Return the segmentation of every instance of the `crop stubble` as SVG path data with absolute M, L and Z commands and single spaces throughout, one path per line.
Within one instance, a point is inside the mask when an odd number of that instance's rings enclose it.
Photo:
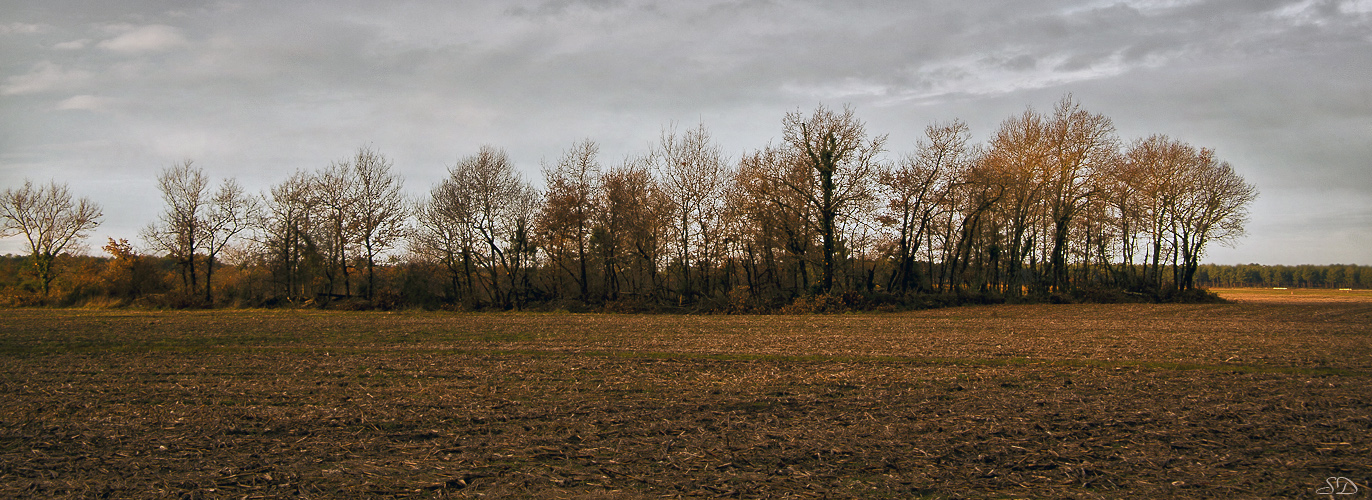
M 1369 480 L 1372 303 L 1249 301 L 1237 304 L 1009 306 L 962 308 L 886 315 L 681 317 L 526 314 L 334 313 L 287 311 L 154 312 L 18 310 L 0 318 L 0 497 L 198 497 L 512 496 L 603 498 L 662 497 L 967 497 L 1156 498 L 1312 496 L 1327 476 Z

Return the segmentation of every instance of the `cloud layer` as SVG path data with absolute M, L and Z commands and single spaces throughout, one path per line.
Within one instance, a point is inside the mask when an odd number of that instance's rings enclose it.
M 152 181 L 158 170 L 184 157 L 260 190 L 300 168 L 317 168 L 367 143 L 394 158 L 415 193 L 439 179 L 447 164 L 487 143 L 507 148 L 529 177 L 537 178 L 539 162 L 584 137 L 600 141 L 606 164 L 643 150 L 667 122 L 704 122 L 732 155 L 776 139 L 784 112 L 819 104 L 852 104 L 873 130 L 891 134 L 892 155 L 902 153 L 932 121 L 962 118 L 984 139 L 1001 120 L 1028 107 L 1047 108 L 1066 92 L 1113 119 L 1125 139 L 1161 132 L 1216 150 L 1263 190 L 1248 239 L 1236 250 L 1216 250 L 1217 262 L 1372 262 L 1372 206 L 1366 193 L 1372 188 L 1372 0 L 1252 0 L 857 2 L 754 0 L 689 2 L 590 0 L 503 2 L 222 2 L 190 7 L 178 2 L 92 2 L 79 6 L 24 2 L 0 16 L 0 185 L 13 186 L 26 177 L 66 181 L 106 206 L 108 234 L 128 238 L 160 210 Z

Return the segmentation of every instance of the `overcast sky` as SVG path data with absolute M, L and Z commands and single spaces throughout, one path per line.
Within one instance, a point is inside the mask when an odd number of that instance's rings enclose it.
M 783 114 L 850 104 L 872 132 L 889 134 L 890 157 L 909 151 L 929 123 L 961 118 L 983 142 L 1001 121 L 1030 107 L 1044 111 L 1069 92 L 1088 110 L 1110 116 L 1124 141 L 1159 132 L 1216 151 L 1260 190 L 1246 237 L 1234 248 L 1212 247 L 1205 261 L 1229 264 L 1372 263 L 1372 0 L 926 1 L 757 1 L 261 2 L 0 0 L 0 188 L 54 180 L 103 205 L 106 219 L 89 243 L 97 250 L 109 236 L 131 239 L 163 209 L 154 176 L 172 163 L 191 158 L 214 178 L 235 177 L 252 191 L 262 191 L 299 169 L 317 169 L 368 145 L 391 158 L 413 196 L 427 191 L 457 159 L 487 144 L 505 148 L 528 178 L 538 183 L 541 164 L 583 138 L 599 142 L 604 165 L 647 150 L 665 125 L 704 123 L 732 158 L 780 139 Z M 0 240 L 0 253 L 25 251 L 18 239 Z

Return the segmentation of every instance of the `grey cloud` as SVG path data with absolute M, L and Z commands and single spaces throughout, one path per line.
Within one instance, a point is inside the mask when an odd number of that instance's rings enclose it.
M 77 40 L 72 40 L 64 42 L 60 42 L 53 45 L 53 48 L 59 50 L 80 50 L 85 48 L 92 41 L 89 39 L 79 39 Z
M 1125 138 L 1159 132 L 1214 148 L 1260 184 L 1265 196 L 1284 196 L 1282 189 L 1327 189 L 1345 199 L 1372 182 L 1367 169 L 1372 59 L 1372 17 L 1362 3 L 1259 0 L 1138 1 L 910 2 L 729 1 L 653 2 L 643 0 L 494 2 L 248 2 L 187 5 L 178 1 L 90 2 L 74 7 L 24 0 L 20 8 L 0 15 L 0 69 L 0 186 L 40 171 L 78 179 L 111 175 L 152 199 L 155 170 L 186 157 L 259 190 L 297 168 L 316 168 L 368 142 L 393 157 L 420 192 L 456 158 L 487 142 L 507 148 L 531 178 L 539 163 L 584 136 L 601 141 L 606 163 L 645 149 L 664 123 L 704 121 L 732 154 L 776 138 L 782 113 L 796 109 L 852 103 L 875 131 L 890 132 L 896 155 L 931 121 L 962 118 L 983 138 L 1003 119 L 1030 104 L 1042 110 L 1070 91 L 1090 109 L 1112 116 Z M 126 238 L 156 210 L 122 203 L 107 229 Z
M 16 34 L 20 35 L 33 34 L 39 34 L 46 33 L 52 30 L 53 26 L 45 24 L 37 24 L 18 22 L 13 22 L 5 24 L 0 24 L 0 35 L 5 35 Z
M 92 73 L 86 70 L 65 68 L 60 65 L 45 60 L 37 63 L 26 73 L 8 77 L 5 84 L 0 87 L 0 95 L 15 95 L 45 93 L 79 88 L 85 85 L 92 77 Z
M 131 54 L 164 51 L 184 45 L 186 41 L 180 30 L 172 26 L 162 25 L 133 26 L 125 25 L 118 25 L 108 28 L 118 34 L 112 38 L 100 41 L 95 46 L 113 52 Z

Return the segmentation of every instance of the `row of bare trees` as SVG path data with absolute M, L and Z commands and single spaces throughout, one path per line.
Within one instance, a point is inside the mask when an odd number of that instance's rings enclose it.
M 971 145 L 967 127 L 960 122 L 931 126 L 913 154 L 879 176 L 886 205 L 878 219 L 893 230 L 894 264 L 890 284 L 893 289 L 942 290 L 975 288 L 1013 295 L 1060 292 L 1081 287 L 1114 287 L 1157 295 L 1193 287 L 1195 270 L 1210 242 L 1230 243 L 1243 234 L 1248 208 L 1258 192 L 1212 152 L 1159 134 L 1122 145 L 1109 118 L 1086 111 L 1069 97 L 1060 101 L 1050 115 L 1030 110 L 1004 121 L 985 146 Z
M 369 148 L 360 148 L 354 155 L 315 172 L 299 171 L 261 197 L 260 208 L 254 208 L 257 231 L 241 259 L 269 271 L 271 292 L 257 292 L 290 302 L 316 299 L 352 298 L 356 292 L 370 300 L 376 293 L 376 267 L 381 257 L 401 243 L 408 231 L 409 210 L 403 192 L 403 181 L 392 169 L 391 160 Z M 354 284 L 354 277 L 364 269 L 365 282 Z
M 986 145 L 973 144 L 968 126 L 958 121 L 930 126 L 913 151 L 892 163 L 884 159 L 886 136 L 870 135 L 851 109 L 788 113 L 783 120 L 782 142 L 744 153 L 736 162 L 726 158 L 704 127 L 664 130 L 653 150 L 610 167 L 601 165 L 594 142 L 578 142 L 544 170 L 545 192 L 538 196 L 513 170 L 503 152 L 489 148 L 459 163 L 422 208 L 415 253 L 432 256 L 448 268 L 450 299 L 515 306 L 526 300 L 574 298 L 588 303 L 631 299 L 682 304 L 724 299 L 776 305 L 799 296 L 845 292 L 905 294 L 982 292 L 1014 297 L 1068 293 L 1086 288 L 1112 288 L 1160 296 L 1193 287 L 1196 268 L 1208 243 L 1234 241 L 1241 233 L 1256 190 L 1210 151 L 1159 135 L 1123 144 L 1108 117 L 1086 111 L 1069 96 L 1047 114 L 1030 109 L 1003 122 Z M 458 200 L 484 200 L 489 196 L 504 201 L 473 212 L 500 216 L 426 216 L 435 207 L 460 207 Z M 489 171 L 494 182 L 473 181 L 472 171 Z M 485 230 L 493 219 L 504 232 Z
M 1086 111 L 1068 96 L 1047 113 L 1029 109 L 1004 121 L 985 144 L 976 144 L 962 121 L 930 125 L 910 153 L 888 160 L 886 136 L 870 134 L 851 108 L 786 113 L 780 141 L 729 159 L 703 125 L 681 130 L 668 126 L 648 152 L 606 166 L 594 141 L 580 140 L 542 168 L 542 192 L 522 177 L 503 150 L 487 145 L 449 167 L 448 176 L 419 200 L 407 200 L 389 159 L 369 147 L 317 171 L 299 171 L 261 196 L 248 195 L 230 178 L 212 189 L 205 173 L 187 161 L 166 170 L 157 178 L 167 208 L 142 234 L 150 248 L 177 261 L 184 292 L 213 304 L 214 269 L 225 256 L 247 275 L 252 303 L 371 298 L 387 286 L 400 295 L 421 290 L 456 306 L 512 308 L 552 301 L 774 307 L 803 296 L 853 294 L 899 298 L 928 293 L 989 294 L 1002 297 L 1045 296 L 1101 287 L 1159 296 L 1191 288 L 1207 245 L 1240 237 L 1256 190 L 1209 150 L 1163 136 L 1121 142 L 1109 118 Z M 377 266 L 419 268 L 401 293 L 377 280 Z M 5 221 L 15 221 L 19 201 L 7 190 Z
M 214 304 L 214 271 L 226 249 L 235 254 L 234 264 L 259 267 L 271 277 L 268 289 L 254 291 L 257 295 L 289 301 L 353 297 L 355 291 L 370 299 L 375 291 L 377 261 L 408 235 L 408 203 L 402 193 L 402 182 L 385 155 L 364 147 L 353 156 L 312 172 L 300 171 L 260 196 L 248 195 L 234 179 L 225 179 L 213 190 L 206 173 L 188 160 L 161 171 L 157 178 L 165 207 L 158 220 L 143 230 L 142 237 L 154 253 L 167 256 L 177 263 L 183 294 L 194 303 Z

